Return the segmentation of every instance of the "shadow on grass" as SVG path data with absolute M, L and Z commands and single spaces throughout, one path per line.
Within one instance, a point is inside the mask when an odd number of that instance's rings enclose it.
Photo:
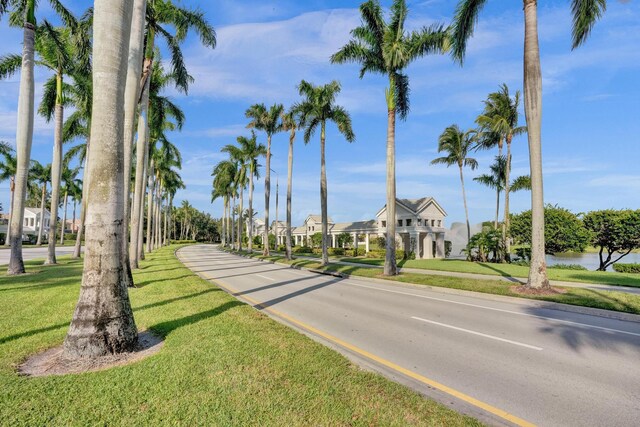
M 184 275 L 176 276 L 161 278 L 163 279 L 152 279 L 144 281 L 139 282 L 134 280 L 136 286 L 132 289 L 139 289 L 143 288 L 152 284 L 158 284 L 163 282 L 167 282 L 179 280 L 185 278 L 192 277 L 192 274 L 186 274 Z
M 150 327 L 150 329 L 164 337 L 165 337 L 175 330 L 182 327 L 191 325 L 196 323 L 219 315 L 235 307 L 241 306 L 246 304 L 236 300 L 229 301 L 213 309 L 194 314 L 177 319 L 159 323 Z

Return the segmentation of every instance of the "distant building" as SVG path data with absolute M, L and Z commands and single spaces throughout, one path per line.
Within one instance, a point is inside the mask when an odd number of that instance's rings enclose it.
M 40 227 L 42 226 L 43 234 L 48 232 L 50 221 L 50 213 L 45 207 L 44 214 L 44 220 L 42 221 L 40 217 L 41 213 L 41 209 L 32 207 L 26 207 L 24 211 L 23 234 L 28 235 L 30 234 L 33 235 L 37 234 Z

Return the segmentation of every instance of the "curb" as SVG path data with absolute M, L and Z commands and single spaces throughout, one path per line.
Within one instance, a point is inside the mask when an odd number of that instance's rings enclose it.
M 462 290 L 433 286 L 416 284 L 398 281 L 365 277 L 302 267 L 277 262 L 248 256 L 244 254 L 239 254 L 235 252 L 225 251 L 234 255 L 267 263 L 282 265 L 294 269 L 308 271 L 313 273 L 326 275 L 340 278 L 366 281 L 381 284 L 391 284 L 395 286 L 406 287 L 411 287 L 419 289 L 428 289 L 435 292 L 481 298 L 486 300 L 508 302 L 539 308 L 600 317 L 637 323 L 640 323 L 640 315 L 596 308 L 579 306 L 547 301 L 541 301 L 537 300 Z

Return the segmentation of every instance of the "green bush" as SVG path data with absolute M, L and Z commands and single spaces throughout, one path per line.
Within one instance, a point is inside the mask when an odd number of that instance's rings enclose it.
M 579 270 L 583 271 L 588 269 L 583 266 L 578 264 L 554 264 L 556 265 L 551 265 L 547 268 L 555 269 L 570 270 Z
M 77 238 L 77 233 L 65 233 L 64 238 L 66 240 L 76 240 Z
M 622 273 L 631 273 L 640 274 L 640 263 L 614 263 L 613 266 L 614 271 Z
M 366 253 L 365 257 L 368 258 L 384 258 L 385 256 L 385 251 L 383 250 L 371 250 L 370 252 Z
M 279 245 L 277 249 L 280 252 L 285 252 L 286 250 L 286 246 L 284 245 Z
M 308 254 L 313 253 L 313 251 L 310 247 L 306 246 L 302 246 L 300 247 L 296 247 L 293 249 L 293 253 L 300 254 Z
M 345 249 L 343 248 L 329 248 L 328 250 L 328 254 L 332 256 L 344 256 L 345 254 Z

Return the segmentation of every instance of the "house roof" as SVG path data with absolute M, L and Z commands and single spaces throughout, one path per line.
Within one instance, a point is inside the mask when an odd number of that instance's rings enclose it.
M 41 208 L 29 207 L 25 207 L 25 212 L 28 212 L 36 216 L 39 216 L 41 211 Z M 44 214 L 45 212 L 45 216 L 50 214 L 49 209 L 48 211 L 45 207 Z
M 437 203 L 433 197 L 423 197 L 425 198 L 413 199 L 401 199 L 397 198 L 396 203 L 404 207 L 404 208 L 417 215 L 427 207 L 432 204 L 445 216 L 448 216 L 445 210 Z M 379 210 L 376 216 L 379 216 L 386 208 L 386 204 Z
M 305 221 L 305 223 L 311 220 L 317 223 L 321 223 L 322 222 L 322 218 L 321 215 L 318 215 L 310 214 Z M 327 220 L 329 224 L 333 224 L 333 221 L 331 217 L 328 217 Z
M 338 223 L 331 227 L 331 231 L 335 232 L 339 231 L 346 232 L 353 232 L 370 229 L 375 229 L 377 225 L 376 220 L 367 220 L 369 221 L 348 222 L 342 223 Z

